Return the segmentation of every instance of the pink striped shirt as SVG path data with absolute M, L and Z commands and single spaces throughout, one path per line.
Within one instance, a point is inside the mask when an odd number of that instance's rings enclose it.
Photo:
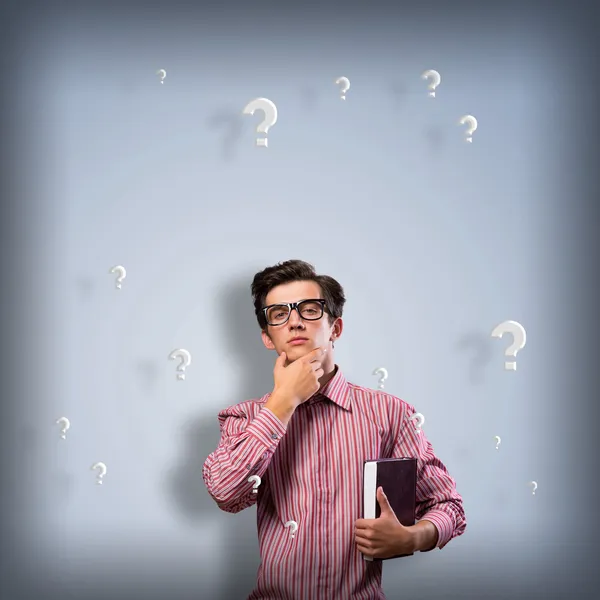
M 466 523 L 461 497 L 455 489 L 455 483 L 422 432 L 417 434 L 415 423 L 408 420 L 416 411 L 411 405 L 390 394 L 348 383 L 336 364 L 336 373 L 324 388 L 298 407 L 286 427 L 264 404 L 270 396 L 243 402 L 221 411 L 218 416 L 221 432 L 220 444 L 204 463 L 203 476 L 207 489 L 222 510 L 235 514 L 257 502 L 257 526 L 261 559 L 255 588 L 247 600 L 386 600 L 381 586 L 382 562 L 364 560 L 354 540 L 354 522 L 362 517 L 362 491 L 363 461 L 376 458 L 414 457 L 418 459 L 417 518 L 430 520 L 438 530 L 437 547 L 442 548 L 453 538 L 464 533 Z M 262 478 L 257 493 L 253 493 L 253 482 L 247 482 L 252 474 Z M 293 538 L 285 523 L 294 520 L 299 526 Z

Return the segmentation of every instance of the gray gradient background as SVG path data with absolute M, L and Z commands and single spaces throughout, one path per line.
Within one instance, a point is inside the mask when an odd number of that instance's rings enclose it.
M 414 404 L 427 418 L 424 429 L 464 495 L 468 532 L 442 550 L 384 564 L 384 588 L 389 598 L 593 598 L 596 555 L 595 478 L 589 479 L 596 424 L 593 319 L 593 235 L 598 213 L 590 202 L 597 59 L 590 44 L 593 15 L 582 2 L 543 10 L 533 3 L 446 3 L 278 8 L 258 3 L 205 7 L 58 3 L 46 8 L 21 6 L 3 40 L 3 378 L 3 473 L 2 598 L 245 598 L 253 586 L 259 561 L 254 507 L 234 516 L 221 512 L 207 494 L 201 476 L 202 463 L 218 442 L 218 410 L 271 390 L 274 354 L 262 347 L 248 288 L 255 271 L 288 258 L 302 258 L 341 281 L 348 299 L 335 359 L 351 382 L 376 388 L 375 367 L 387 367 L 386 390 Z M 260 115 L 242 117 L 242 107 L 258 95 L 273 99 L 280 113 L 266 149 L 253 146 Z M 509 318 L 527 328 L 528 344 L 518 355 L 518 372 L 503 371 L 504 351 L 511 339 L 491 339 L 492 327 Z M 185 383 L 177 381 L 168 352 L 182 346 L 193 354 Z M 472 144 L 465 144 L 458 119 L 469 112 L 480 121 Z M 442 74 L 435 101 L 420 74 L 431 67 Z M 117 291 L 108 269 L 118 263 L 128 268 L 122 291 Z M 97 486 L 90 465 L 100 460 L 109 466 L 104 485 Z M 343 75 L 352 81 L 346 102 L 340 101 L 335 79 Z M 64 442 L 54 421 L 64 414 L 73 423 Z M 154 72 L 167 70 L 164 86 Z

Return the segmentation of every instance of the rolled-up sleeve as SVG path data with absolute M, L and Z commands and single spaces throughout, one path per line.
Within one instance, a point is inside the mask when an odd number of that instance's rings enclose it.
M 438 538 L 435 548 L 442 549 L 450 540 L 463 534 L 466 528 L 466 521 L 462 498 L 456 488 L 456 483 L 441 460 L 435 455 L 432 445 L 427 439 L 423 430 L 418 431 L 415 423 L 409 420 L 415 413 L 415 408 L 403 401 L 403 408 L 400 412 L 401 421 L 393 453 L 394 457 L 412 457 L 417 458 L 417 482 L 416 517 L 418 521 L 425 520 L 430 521 L 437 528 Z
M 221 509 L 227 512 L 236 513 L 256 503 L 258 494 L 253 492 L 253 483 L 248 481 L 249 477 L 256 475 L 262 478 L 266 471 L 275 450 L 286 431 L 286 426 L 267 408 L 253 406 L 249 401 L 228 408 L 220 412 L 218 416 L 221 432 L 221 438 L 217 447 L 206 459 L 203 466 L 203 479 L 209 493 Z

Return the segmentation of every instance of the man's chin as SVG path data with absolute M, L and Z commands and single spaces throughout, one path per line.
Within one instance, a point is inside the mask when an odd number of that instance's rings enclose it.
M 310 353 L 313 349 L 312 345 L 308 341 L 306 344 L 302 344 L 298 346 L 289 346 L 286 351 L 286 355 L 293 361 L 298 359 Z

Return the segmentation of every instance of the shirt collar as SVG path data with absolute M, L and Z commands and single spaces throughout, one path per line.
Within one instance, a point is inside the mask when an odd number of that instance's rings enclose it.
M 332 378 L 315 396 L 321 395 L 332 401 L 345 410 L 351 411 L 351 397 L 349 385 L 341 370 L 337 364 L 335 366 L 335 374 Z

